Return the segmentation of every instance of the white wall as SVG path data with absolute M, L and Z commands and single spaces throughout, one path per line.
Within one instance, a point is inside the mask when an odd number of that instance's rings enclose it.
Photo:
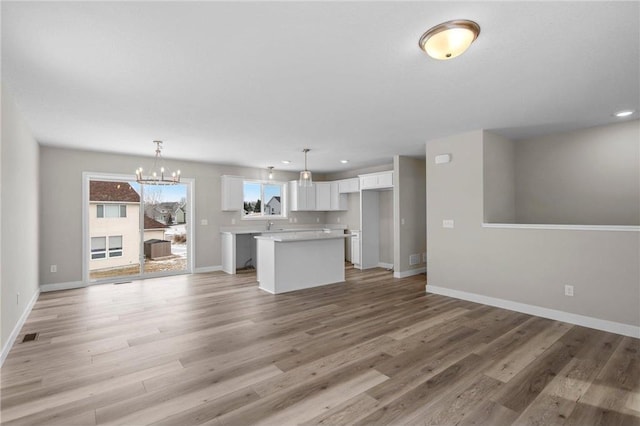
M 82 172 L 128 174 L 132 175 L 136 168 L 150 164 L 152 158 L 57 148 L 42 146 L 40 154 L 41 215 L 43 222 L 40 238 L 40 284 L 77 283 L 82 281 Z M 194 210 L 195 218 L 194 228 L 195 269 L 221 266 L 221 249 L 219 227 L 232 225 L 233 219 L 237 225 L 249 223 L 240 220 L 241 212 L 221 212 L 221 175 L 236 175 L 256 179 L 266 178 L 266 172 L 262 170 L 193 162 L 165 160 L 166 167 L 181 170 L 184 178 L 195 178 Z M 298 224 L 325 223 L 325 212 L 292 212 L 290 218 L 296 218 Z M 278 172 L 278 179 L 292 180 L 297 178 L 297 173 Z M 250 221 L 251 226 L 266 227 L 267 220 Z M 57 265 L 58 273 L 51 273 L 49 267 L 52 263 Z M 208 220 L 208 225 L 200 225 L 203 219 Z
M 39 228 L 38 205 L 39 186 L 38 177 L 38 146 L 15 103 L 5 87 L 2 87 L 2 124 L 0 197 L 2 201 L 0 217 L 1 223 L 0 273 L 1 297 L 1 340 L 4 356 L 10 342 L 10 337 L 19 324 L 21 317 L 28 309 L 30 303 L 38 291 L 38 232 Z
M 516 187 L 516 222 L 523 223 L 579 224 L 592 225 L 640 225 L 640 121 L 633 120 L 614 124 L 527 140 L 514 142 L 515 152 Z
M 640 238 L 637 232 L 518 229 L 497 229 L 483 228 L 483 141 L 485 134 L 482 130 L 426 142 L 427 177 L 427 217 L 428 291 L 430 286 L 506 300 L 633 326 L 640 327 Z M 435 166 L 433 157 L 442 153 L 452 153 L 453 162 Z M 574 285 L 575 297 L 564 297 L 564 284 Z M 453 219 L 455 228 L 451 229 L 441 227 L 443 219 Z

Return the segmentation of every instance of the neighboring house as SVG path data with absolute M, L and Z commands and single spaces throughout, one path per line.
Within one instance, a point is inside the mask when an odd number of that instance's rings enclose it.
M 271 215 L 280 215 L 281 213 L 281 197 L 279 196 L 274 196 L 266 203 L 265 207 L 264 214 Z
M 151 239 L 165 240 L 165 230 L 170 227 L 156 220 L 151 218 L 145 214 L 144 219 L 144 241 L 147 241 Z
M 140 196 L 128 182 L 106 181 L 91 181 L 89 191 L 89 202 L 90 257 L 89 270 L 96 270 L 130 265 L 139 263 L 140 242 L 139 238 Z
M 175 212 L 175 220 L 176 224 L 182 224 L 186 223 L 186 206 L 183 205 L 178 207 Z
M 145 204 L 145 214 L 151 218 L 166 225 L 186 223 L 186 213 L 185 206 L 178 202 L 161 202 L 163 203 L 151 204 Z

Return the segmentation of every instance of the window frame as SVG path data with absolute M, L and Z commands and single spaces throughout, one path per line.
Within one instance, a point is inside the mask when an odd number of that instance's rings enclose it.
M 103 260 L 107 259 L 107 237 L 105 236 L 100 236 L 96 237 L 90 237 L 91 248 L 90 251 L 91 256 L 91 260 Z M 94 249 L 93 244 L 93 240 L 95 239 L 102 239 L 104 242 L 103 247 L 104 245 L 104 248 L 98 249 Z M 95 257 L 95 256 L 99 256 L 100 257 Z
M 127 205 L 122 203 L 100 203 L 96 205 L 96 217 L 100 219 L 110 219 L 127 218 Z M 114 210 L 114 206 L 117 211 L 118 215 L 112 216 L 107 214 L 108 211 Z M 109 209 L 106 207 L 112 207 Z
M 241 220 L 282 220 L 287 219 L 287 193 L 288 183 L 286 182 L 269 180 L 243 179 L 242 182 L 242 197 L 243 203 L 241 211 Z M 259 215 L 254 214 L 252 215 L 246 214 L 244 209 L 245 197 L 245 184 L 260 184 L 260 191 L 261 211 Z M 278 215 L 265 214 L 265 208 L 266 204 L 264 195 L 265 193 L 265 186 L 279 186 L 280 188 L 281 213 Z

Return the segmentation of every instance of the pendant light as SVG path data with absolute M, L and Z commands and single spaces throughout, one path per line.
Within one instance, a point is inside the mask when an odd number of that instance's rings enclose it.
M 274 175 L 273 168 L 274 170 L 274 166 L 269 166 L 268 169 L 269 170 L 268 174 L 268 178 L 269 180 L 273 180 Z
M 174 185 L 180 183 L 180 169 L 170 174 L 167 171 L 167 175 L 165 178 L 165 170 L 161 153 L 162 145 L 163 141 L 152 141 L 156 144 L 156 148 L 154 162 L 152 168 L 146 176 L 143 173 L 143 168 L 141 167 L 136 170 L 136 181 L 141 184 L 148 185 Z
M 305 166 L 303 171 L 300 172 L 299 185 L 301 187 L 311 187 L 312 185 L 312 174 L 307 168 L 307 153 L 311 150 L 307 148 L 305 148 L 304 150 L 303 148 L 304 158 L 304 162 Z
M 478 36 L 480 32 L 480 26 L 476 23 L 469 20 L 452 20 L 438 25 L 430 29 L 422 35 L 419 41 L 420 48 L 433 58 L 440 60 L 446 60 L 454 58 L 465 52 Z

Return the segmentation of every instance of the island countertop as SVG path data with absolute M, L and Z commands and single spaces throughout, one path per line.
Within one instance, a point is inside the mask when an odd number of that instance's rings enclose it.
M 269 240 L 277 242 L 293 242 L 317 240 L 342 239 L 352 237 L 348 234 L 339 234 L 323 231 L 312 231 L 300 232 L 301 231 L 293 233 L 285 233 L 279 234 L 275 233 L 268 235 L 259 235 L 254 237 L 255 239 L 262 240 Z

